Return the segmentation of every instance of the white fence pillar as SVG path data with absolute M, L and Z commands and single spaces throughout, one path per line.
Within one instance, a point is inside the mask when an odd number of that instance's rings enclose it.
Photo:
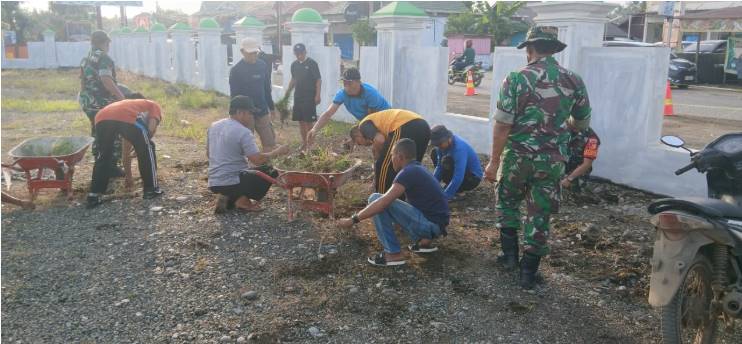
M 175 82 L 180 83 L 190 84 L 193 78 L 193 74 L 195 66 L 195 53 L 193 48 L 193 44 L 191 40 L 192 36 L 192 30 L 189 25 L 182 23 L 177 23 L 170 27 L 172 38 L 172 51 Z
M 57 59 L 56 45 L 55 38 L 55 31 L 48 29 L 43 31 L 44 45 L 44 64 L 45 68 L 57 68 L 59 65 Z
M 134 42 L 131 48 L 134 52 L 134 65 L 132 71 L 138 74 L 147 75 L 146 69 L 148 48 L 149 38 L 149 32 L 143 27 L 139 27 L 134 31 L 133 36 L 133 40 Z
M 169 71 L 170 73 L 170 66 L 169 55 L 167 49 L 167 31 L 164 25 L 157 23 L 150 28 L 150 34 L 152 53 L 152 60 L 149 62 L 153 65 L 152 72 L 152 77 L 168 81 L 170 81 Z
M 211 90 L 216 89 L 217 80 L 222 76 L 221 66 L 225 63 L 222 59 L 221 29 L 216 21 L 211 18 L 205 18 L 200 21 L 198 31 L 199 42 L 198 57 L 198 66 L 200 87 L 204 89 Z

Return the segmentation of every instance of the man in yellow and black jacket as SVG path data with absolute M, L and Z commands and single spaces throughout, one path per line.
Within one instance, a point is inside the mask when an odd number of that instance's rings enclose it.
M 430 128 L 427 122 L 419 115 L 411 111 L 400 109 L 389 109 L 367 115 L 364 119 L 351 129 L 350 134 L 351 138 L 356 145 L 371 146 L 375 160 L 374 169 L 375 174 L 374 181 L 374 186 L 377 193 L 385 193 L 392 184 L 396 175 L 391 162 L 391 150 L 395 143 L 402 138 L 408 138 L 414 141 L 416 145 L 416 161 L 422 161 L 430 139 Z

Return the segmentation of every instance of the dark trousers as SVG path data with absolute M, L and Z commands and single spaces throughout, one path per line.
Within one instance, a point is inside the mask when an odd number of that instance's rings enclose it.
M 148 136 L 147 129 L 128 123 L 110 120 L 99 122 L 96 126 L 96 139 L 98 143 L 98 151 L 93 172 L 91 191 L 93 193 L 103 193 L 106 191 L 110 177 L 110 166 L 112 162 L 115 149 L 115 139 L 120 135 L 131 143 L 137 155 L 139 172 L 143 182 L 144 191 L 151 191 L 158 187 L 156 165 L 155 145 Z
M 449 154 L 447 154 L 442 157 L 440 162 L 441 174 L 441 180 L 446 186 L 451 182 L 455 168 L 455 159 Z M 482 179 L 466 170 L 462 183 L 457 191 L 457 193 L 471 190 L 477 187 L 480 183 Z M 430 156 L 434 166 L 439 166 L 438 157 L 438 148 L 432 148 Z
M 259 201 L 267 194 L 272 184 L 258 176 L 255 172 L 260 171 L 269 175 L 274 178 L 278 177 L 278 172 L 272 168 L 267 166 L 261 166 L 259 167 L 240 171 L 239 175 L 240 183 L 226 186 L 215 186 L 209 187 L 210 191 L 227 196 L 229 198 L 228 207 L 230 208 L 234 207 L 234 202 L 239 198 L 243 196 L 253 200 Z
M 379 157 L 374 164 L 375 177 L 374 184 L 376 192 L 382 194 L 386 192 L 391 186 L 397 173 L 392 166 L 392 156 L 391 152 L 393 147 L 396 142 L 403 138 L 408 138 L 414 141 L 416 144 L 417 153 L 416 160 L 421 162 L 425 154 L 430 138 L 430 128 L 427 122 L 422 119 L 415 119 L 403 125 L 399 128 L 388 135 Z
M 97 156 L 98 150 L 98 145 L 96 135 L 95 117 L 98 111 L 89 109 L 84 111 L 89 120 L 91 124 L 91 136 L 96 138 L 91 147 L 91 151 L 94 156 Z M 122 146 L 121 138 L 118 134 L 114 141 L 114 147 L 112 163 L 112 168 L 119 164 L 121 160 L 121 156 Z

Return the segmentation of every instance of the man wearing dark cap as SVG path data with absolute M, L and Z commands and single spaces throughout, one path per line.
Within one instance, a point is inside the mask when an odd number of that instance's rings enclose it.
M 560 66 L 552 55 L 563 50 L 567 46 L 558 39 L 558 27 L 537 26 L 528 31 L 527 39 L 517 47 L 526 49 L 528 65 L 508 75 L 503 83 L 497 104 L 490 161 L 485 170 L 485 177 L 492 182 L 497 181 L 495 210 L 503 254 L 497 260 L 507 269 L 514 269 L 518 264 L 518 231 L 523 224 L 525 241 L 523 257 L 520 261 L 520 285 L 526 289 L 532 289 L 536 282 L 536 276 L 541 258 L 549 253 L 548 239 L 551 213 L 556 212 L 560 203 L 559 182 L 564 174 L 565 164 L 569 155 L 568 143 L 570 139 L 569 126 L 584 130 L 589 126 L 591 110 L 585 85 L 578 75 Z M 521 224 L 520 206 L 525 199 L 527 212 L 525 223 Z
M 392 107 L 375 88 L 369 84 L 361 82 L 361 76 L 358 68 L 347 68 L 343 74 L 343 88 L 337 92 L 330 107 L 322 114 L 311 130 L 307 134 L 308 143 L 311 145 L 317 132 L 326 125 L 326 124 L 336 112 L 341 104 L 344 104 L 347 110 L 359 121 L 363 119 L 369 114 L 380 111 L 389 109 Z
M 91 136 L 95 137 L 95 115 L 104 107 L 116 101 L 126 98 L 117 85 L 115 67 L 114 62 L 108 54 L 111 40 L 104 31 L 94 31 L 91 35 L 91 49 L 88 55 L 81 61 L 80 68 L 81 89 L 78 98 L 81 108 L 91 122 Z M 110 168 L 111 176 L 122 177 L 124 172 L 115 166 L 120 161 L 121 149 L 120 137 L 114 141 L 114 150 Z M 94 155 L 98 154 L 97 139 L 93 144 L 92 151 Z
M 455 135 L 443 125 L 436 125 L 431 130 L 431 138 L 430 143 L 435 147 L 431 151 L 431 158 L 435 167 L 434 176 L 438 181 L 445 183 L 444 192 L 447 200 L 452 201 L 458 193 L 471 190 L 475 188 L 480 184 L 483 174 L 480 161 L 475 151 L 464 139 L 457 135 Z
M 299 122 L 302 141 L 302 149 L 307 148 L 307 133 L 312 127 L 317 119 L 317 114 L 316 107 L 321 101 L 321 75 L 317 63 L 312 59 L 308 57 L 305 45 L 301 43 L 297 43 L 294 47 L 293 50 L 297 60 L 292 63 L 291 68 L 291 79 L 286 94 L 288 94 L 295 88 L 294 100 L 292 114 L 292 120 Z
M 263 198 L 270 188 L 271 184 L 256 175 L 254 171 L 261 171 L 277 178 L 277 172 L 271 168 L 265 165 L 271 158 L 288 152 L 288 146 L 280 146 L 269 152 L 261 152 L 258 148 L 252 132 L 249 127 L 253 118 L 253 112 L 263 111 L 256 106 L 248 96 L 237 96 L 230 99 L 229 118 L 222 119 L 213 123 L 207 131 L 207 157 L 209 161 L 208 174 L 208 186 L 211 191 L 220 195 L 215 208 L 215 213 L 225 212 L 229 208 L 235 208 L 245 211 L 254 211 L 261 210 L 256 202 Z M 254 166 L 260 166 L 256 168 L 248 168 L 248 162 Z

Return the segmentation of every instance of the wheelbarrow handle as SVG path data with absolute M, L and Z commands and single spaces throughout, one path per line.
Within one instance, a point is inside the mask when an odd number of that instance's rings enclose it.
M 249 172 L 253 173 L 259 177 L 272 184 L 274 184 L 278 185 L 282 187 L 282 183 L 280 182 L 276 179 L 261 171 L 256 170 L 252 170 Z

